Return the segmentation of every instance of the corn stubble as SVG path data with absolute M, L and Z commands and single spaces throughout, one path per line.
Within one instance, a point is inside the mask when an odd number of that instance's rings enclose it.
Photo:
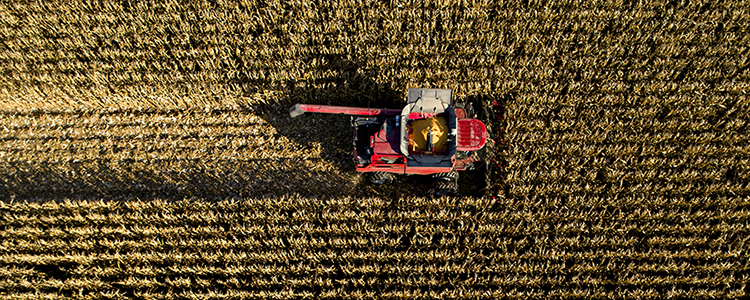
M 747 296 L 750 186 L 749 99 L 750 6 L 741 0 L 652 3 L 567 1 L 543 4 L 520 1 L 416 1 L 398 4 L 380 1 L 288 2 L 96 2 L 56 1 L 0 4 L 0 252 L 0 299 L 71 298 L 213 299 L 276 298 L 342 298 L 587 299 L 742 298 Z M 292 102 L 397 107 L 409 87 L 452 88 L 459 100 L 473 100 L 495 138 L 488 160 L 487 198 L 432 199 L 406 196 L 419 192 L 419 187 L 398 182 L 394 188 L 373 189 L 362 184 L 350 165 L 350 130 L 344 117 L 314 116 L 290 120 L 282 110 Z
M 314 196 L 351 194 L 356 185 L 357 175 L 338 172 L 348 163 L 346 132 L 335 132 L 336 128 L 348 121 L 329 118 L 313 118 L 305 123 L 295 123 L 286 116 L 269 116 L 264 119 L 249 112 L 221 111 L 204 112 L 196 111 L 148 112 L 144 111 L 113 111 L 91 114 L 69 114 L 3 115 L 0 119 L 9 133 L 2 137 L 0 155 L 3 184 L 0 188 L 0 196 L 6 199 L 54 199 L 75 198 L 123 200 L 133 197 L 166 197 L 175 199 L 197 197 L 214 200 L 249 196 L 291 194 Z M 319 139 L 307 133 L 316 132 L 326 136 Z M 291 131 L 290 135 L 281 134 L 276 127 Z

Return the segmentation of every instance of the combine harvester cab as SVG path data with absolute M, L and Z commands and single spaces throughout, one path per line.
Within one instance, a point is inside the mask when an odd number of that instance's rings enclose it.
M 439 196 L 457 193 L 458 171 L 469 170 L 478 159 L 474 152 L 484 147 L 487 139 L 486 125 L 473 117 L 472 108 L 454 105 L 451 90 L 441 89 L 409 89 L 407 105 L 401 110 L 298 104 L 292 107 L 290 114 L 293 118 L 307 112 L 339 114 L 351 115 L 351 122 L 353 130 L 353 158 L 357 172 L 369 172 L 371 183 L 382 184 L 390 182 L 395 174 L 432 175 L 438 182 L 432 193 Z

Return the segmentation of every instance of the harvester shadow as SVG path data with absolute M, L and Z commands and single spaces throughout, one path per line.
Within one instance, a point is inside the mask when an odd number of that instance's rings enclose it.
M 319 190 L 321 198 L 326 196 L 335 197 L 345 196 L 368 197 L 380 197 L 396 199 L 407 196 L 427 196 L 434 181 L 428 176 L 410 176 L 404 175 L 396 176 L 392 182 L 382 185 L 375 185 L 370 183 L 368 174 L 357 172 L 354 166 L 352 149 L 353 135 L 349 116 L 339 115 L 306 114 L 292 119 L 289 115 L 287 108 L 274 108 L 266 107 L 262 116 L 280 135 L 301 146 L 305 150 L 296 154 L 296 158 L 302 161 L 315 161 L 317 165 L 315 172 L 316 180 L 327 183 L 332 189 L 326 190 L 322 185 Z M 292 171 L 301 174 L 311 173 L 309 169 L 300 168 Z M 295 193 L 295 186 L 289 186 L 289 193 Z
M 208 157 L 199 160 L 178 157 L 171 159 L 137 161 L 126 159 L 122 160 L 98 159 L 53 162 L 47 161 L 17 161 L 0 163 L 0 199 L 16 201 L 97 200 L 121 200 L 150 199 L 179 200 L 190 198 L 209 200 L 241 199 L 248 197 L 274 197 L 294 195 L 314 197 L 322 197 L 344 193 L 342 187 L 343 177 L 335 173 L 320 176 L 315 172 L 294 172 L 312 162 L 304 162 L 293 158 L 263 159 L 230 159 L 218 157 Z
M 87 119 L 85 124 L 77 122 L 55 127 L 55 131 L 46 132 L 50 124 L 42 124 L 38 130 L 31 127 L 0 135 L 0 150 L 4 157 L 0 164 L 0 200 L 29 201 L 80 200 L 121 200 L 148 199 L 181 200 L 187 198 L 214 200 L 251 197 L 274 197 L 294 195 L 317 197 L 339 196 L 349 194 L 347 187 L 349 178 L 338 172 L 323 172 L 320 166 L 329 163 L 325 158 L 303 158 L 288 153 L 305 153 L 309 148 L 304 144 L 288 143 L 280 134 L 265 130 L 268 126 L 249 109 L 244 111 L 142 111 L 98 112 L 88 115 L 55 116 L 59 119 Z M 149 124 L 150 120 L 169 119 L 175 115 L 189 123 Z M 87 125 L 100 123 L 94 133 L 71 136 L 65 132 L 87 132 Z M 28 118 L 45 119 L 45 116 L 14 114 L 21 124 Z M 138 122 L 124 122 L 109 124 L 106 120 L 137 118 Z M 31 149 L 16 145 L 34 145 Z M 183 130 L 188 125 L 191 129 Z
M 369 184 L 368 176 L 355 171 L 352 151 L 353 135 L 350 115 L 306 114 L 293 118 L 289 114 L 290 108 L 297 103 L 330 105 L 339 106 L 401 109 L 405 103 L 405 97 L 390 86 L 378 83 L 373 79 L 377 74 L 371 70 L 367 70 L 365 62 L 349 59 L 341 55 L 330 55 L 323 57 L 325 62 L 317 72 L 333 75 L 307 82 L 289 82 L 285 88 L 287 96 L 278 103 L 253 106 L 253 111 L 259 112 L 261 117 L 281 135 L 311 151 L 298 153 L 300 159 L 322 159 L 321 166 L 327 173 L 337 174 L 346 186 L 328 194 L 334 197 L 345 195 L 364 197 L 373 196 L 395 198 L 412 195 L 425 195 L 429 186 L 420 178 L 399 176 L 390 184 L 379 186 Z M 324 177 L 331 177 L 325 174 L 320 175 Z M 305 169 L 297 172 L 307 172 Z M 289 187 L 292 193 L 294 187 Z
M 327 195 L 332 197 L 349 196 L 368 197 L 372 196 L 394 198 L 411 195 L 425 195 L 420 190 L 427 187 L 422 180 L 415 180 L 411 177 L 397 176 L 395 180 L 389 184 L 379 186 L 371 185 L 367 174 L 358 173 L 354 166 L 352 150 L 353 134 L 349 116 L 339 115 L 306 114 L 292 119 L 289 115 L 289 110 L 285 107 L 265 107 L 261 115 L 268 124 L 274 128 L 277 133 L 300 146 L 304 150 L 294 155 L 301 161 L 316 161 L 315 171 L 320 181 L 334 180 L 339 182 L 329 184 L 336 189 L 325 191 L 321 188 L 321 196 Z M 312 172 L 302 168 L 293 171 L 302 174 Z M 289 193 L 294 193 L 296 186 L 289 186 Z

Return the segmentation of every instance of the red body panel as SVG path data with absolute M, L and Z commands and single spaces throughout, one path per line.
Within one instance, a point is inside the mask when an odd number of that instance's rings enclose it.
M 428 113 L 410 113 L 408 116 L 409 119 L 421 119 L 433 117 L 434 117 L 440 114 Z
M 373 172 L 378 171 L 404 174 L 406 169 L 405 158 L 399 151 L 400 144 L 399 141 L 399 136 L 392 133 L 389 137 L 388 132 L 383 128 L 374 134 L 370 139 L 373 150 L 373 154 L 371 158 L 371 163 L 363 167 L 359 165 L 355 165 L 358 172 Z
M 360 108 L 356 107 L 330 106 L 324 105 L 296 104 L 291 111 L 294 117 L 295 111 L 298 115 L 304 112 L 338 114 L 365 116 L 394 116 L 400 114 L 402 110 L 390 109 Z
M 485 145 L 487 137 L 486 125 L 479 120 L 473 119 L 458 119 L 458 126 L 457 151 L 475 151 L 480 149 Z
M 373 152 L 370 163 L 363 166 L 355 163 L 356 170 L 359 172 L 386 172 L 400 174 L 425 175 L 447 172 L 454 170 L 461 171 L 466 169 L 471 163 L 477 161 L 472 157 L 461 159 L 452 158 L 453 164 L 452 168 L 438 167 L 407 167 L 406 158 L 399 150 L 399 137 L 393 135 L 389 136 L 384 128 L 377 132 L 370 138 L 370 142 Z

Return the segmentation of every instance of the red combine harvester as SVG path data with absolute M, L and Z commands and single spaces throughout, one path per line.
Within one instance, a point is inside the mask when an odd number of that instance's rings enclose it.
M 454 105 L 451 90 L 443 89 L 408 89 L 408 104 L 401 110 L 346 107 L 336 106 L 297 104 L 290 109 L 290 116 L 295 117 L 307 112 L 350 115 L 354 134 L 353 155 L 357 172 L 369 172 L 371 183 L 382 184 L 390 182 L 395 174 L 430 175 L 437 180 L 437 186 L 432 190 L 433 194 L 439 196 L 455 194 L 458 188 L 458 171 L 472 169 L 474 162 L 478 161 L 478 155 L 474 152 L 484 147 L 487 139 L 487 132 L 485 124 L 475 118 L 471 105 Z

